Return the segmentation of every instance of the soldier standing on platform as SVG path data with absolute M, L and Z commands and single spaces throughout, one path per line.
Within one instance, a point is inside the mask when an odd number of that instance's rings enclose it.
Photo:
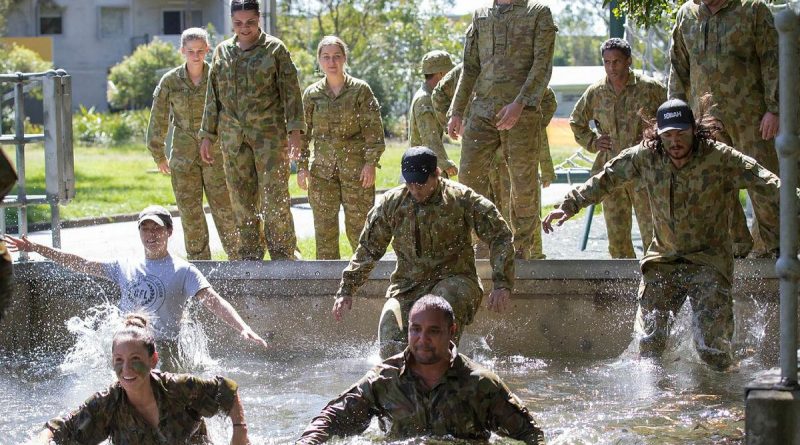
M 261 30 L 259 23 L 259 0 L 232 0 L 231 15 L 235 36 L 219 44 L 214 52 L 210 68 L 204 113 L 200 133 L 202 159 L 208 163 L 224 162 L 227 181 L 231 188 L 231 199 L 240 237 L 239 257 L 245 260 L 262 260 L 267 248 L 272 259 L 295 260 L 296 241 L 288 188 L 290 149 L 293 156 L 299 156 L 305 124 L 296 68 L 283 42 Z M 220 139 L 222 146 L 223 159 L 214 158 L 211 149 L 214 141 Z
M 772 13 L 762 0 L 696 0 L 686 2 L 678 12 L 672 36 L 669 97 L 686 100 L 697 113 L 701 98 L 709 92 L 717 106 L 710 111 L 712 115 L 722 123 L 722 130 L 717 138 L 752 157 L 770 171 L 778 172 L 778 161 L 773 142 L 779 128 L 778 107 L 778 41 Z M 755 216 L 751 237 L 738 196 L 738 191 L 734 191 L 728 199 L 734 209 L 731 227 L 735 245 L 734 252 L 737 257 L 746 256 L 756 241 L 754 254 L 774 256 L 778 241 L 770 235 L 778 232 L 777 227 L 769 226 L 771 218 L 767 213 L 780 200 L 776 191 L 769 190 L 749 190 Z
M 209 50 L 208 33 L 200 28 L 188 28 L 181 36 L 181 52 L 187 63 L 165 73 L 154 92 L 147 137 L 149 149 L 160 171 L 165 174 L 170 174 L 177 205 L 181 215 L 186 252 L 189 260 L 210 260 L 209 236 L 203 204 L 203 192 L 207 197 L 222 245 L 229 259 L 238 259 L 238 236 L 222 161 L 211 165 L 200 160 L 198 132 L 201 123 L 206 92 L 209 66 L 204 59 Z M 170 122 L 174 127 L 171 155 L 168 161 L 165 152 L 165 142 Z M 219 143 L 214 143 L 211 149 L 212 157 L 222 158 Z
M 319 65 L 326 77 L 308 87 L 303 94 L 303 105 L 308 128 L 298 164 L 297 182 L 301 189 L 309 189 L 309 202 L 313 211 L 317 259 L 339 259 L 339 207 L 344 206 L 346 233 L 351 246 L 355 250 L 368 213 L 374 204 L 376 168 L 385 148 L 384 135 L 379 104 L 368 84 L 347 74 L 345 68 L 347 61 L 347 47 L 342 40 L 334 36 L 325 36 L 318 45 L 317 55 Z M 309 172 L 310 140 L 314 140 L 314 158 Z
M 643 125 L 642 112 L 646 118 L 652 118 L 660 105 L 666 98 L 666 89 L 659 81 L 632 70 L 631 46 L 626 40 L 612 37 L 601 45 L 601 54 L 606 75 L 588 88 L 576 104 L 570 117 L 570 124 L 576 140 L 582 147 L 596 156 L 591 173 L 595 174 L 601 171 L 606 162 L 627 148 L 638 144 L 642 138 Z M 648 196 L 644 189 L 628 185 L 613 192 L 603 200 L 603 215 L 607 226 L 609 252 L 612 258 L 636 258 L 631 237 L 632 223 L 632 207 L 635 211 L 645 252 L 652 239 L 652 220 Z M 595 121 L 595 129 L 590 128 L 591 121 Z
M 435 152 L 439 161 L 438 167 L 442 170 L 444 179 L 457 174 L 458 170 L 454 162 L 449 159 L 442 140 L 445 124 L 440 121 L 436 114 L 432 100 L 432 92 L 442 78 L 453 69 L 453 62 L 447 51 L 435 50 L 425 54 L 422 60 L 422 70 L 425 77 L 425 81 L 415 94 L 412 100 L 409 112 L 409 146 L 427 146 Z
M 467 104 L 472 100 L 469 117 L 463 132 L 462 153 L 459 180 L 481 194 L 487 194 L 489 187 L 486 169 L 501 146 L 507 160 L 512 187 L 511 207 L 516 216 L 514 223 L 515 250 L 517 258 L 529 258 L 535 232 L 540 230 L 540 210 L 535 200 L 538 187 L 539 137 L 542 118 L 540 104 L 551 75 L 555 35 L 557 31 L 549 7 L 537 0 L 495 0 L 493 6 L 477 9 L 467 33 L 463 59 L 464 67 L 451 107 L 448 131 L 451 138 L 458 138 L 462 131 L 462 120 Z

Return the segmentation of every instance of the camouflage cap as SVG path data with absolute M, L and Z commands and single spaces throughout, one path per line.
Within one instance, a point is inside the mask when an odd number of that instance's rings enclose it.
M 440 50 L 434 50 L 425 54 L 422 59 L 422 66 L 423 74 L 433 74 L 441 72 L 449 72 L 454 66 L 451 56 L 447 52 Z

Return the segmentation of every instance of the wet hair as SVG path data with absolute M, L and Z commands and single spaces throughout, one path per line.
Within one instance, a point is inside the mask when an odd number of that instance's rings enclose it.
M 126 315 L 121 328 L 114 333 L 112 344 L 112 350 L 114 345 L 122 341 L 131 340 L 141 341 L 150 357 L 156 352 L 155 337 L 151 321 L 151 316 L 149 313 L 138 311 Z
M 697 116 L 693 125 L 693 132 L 695 139 L 695 144 L 702 142 L 712 143 L 716 141 L 716 134 L 723 130 L 721 123 L 710 114 L 710 109 L 715 105 L 711 94 L 707 93 L 700 98 Z M 644 146 L 659 153 L 664 153 L 663 142 L 658 134 L 658 130 L 656 118 L 651 116 L 644 116 L 643 110 L 639 110 L 639 116 L 644 121 L 643 140 Z
M 600 48 L 601 50 L 601 56 L 608 50 L 617 50 L 623 53 L 625 57 L 630 58 L 632 54 L 631 46 L 626 40 L 619 38 L 610 38 L 602 43 Z
M 195 40 L 200 40 L 204 41 L 209 46 L 209 36 L 206 30 L 202 28 L 196 27 L 185 29 L 181 35 L 181 47 L 185 46 L 187 42 Z
M 416 301 L 409 312 L 409 316 L 416 311 L 429 310 L 435 310 L 444 314 L 449 327 L 455 322 L 455 318 L 453 309 L 449 302 L 443 298 L 443 297 L 431 294 L 427 294 Z
M 322 48 L 325 46 L 334 45 L 338 46 L 346 58 L 348 57 L 348 48 L 345 42 L 341 38 L 332 35 L 328 35 L 323 37 L 318 44 L 317 51 L 317 58 L 321 55 Z
M 232 16 L 235 11 L 255 11 L 256 13 L 260 13 L 260 6 L 258 0 L 231 0 L 230 11 Z

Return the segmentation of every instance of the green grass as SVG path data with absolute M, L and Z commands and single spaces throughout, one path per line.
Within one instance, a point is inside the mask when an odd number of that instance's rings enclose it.
M 106 217 L 114 215 L 134 213 L 152 203 L 174 208 L 175 202 L 169 177 L 158 173 L 150 155 L 143 144 L 129 144 L 115 147 L 75 146 L 74 151 L 76 186 L 76 197 L 72 202 L 61 207 L 62 219 L 69 220 L 90 217 Z M 380 161 L 381 167 L 377 172 L 376 189 L 386 189 L 398 186 L 400 175 L 400 159 L 407 146 L 407 141 L 388 139 L 386 149 Z M 27 191 L 29 195 L 45 193 L 44 153 L 41 144 L 31 144 L 26 149 L 26 173 Z M 577 149 L 566 121 L 562 119 L 553 121 L 548 130 L 554 163 L 559 163 Z M 32 206 L 28 218 L 30 222 L 50 221 L 49 206 Z M 451 159 L 458 164 L 460 159 L 460 143 L 446 143 L 446 149 Z M 295 175 L 291 176 L 289 185 L 291 197 L 306 196 L 306 192 L 297 187 Z M 303 241 L 309 245 L 302 248 L 304 257 L 313 257 L 313 240 Z M 16 211 L 7 211 L 6 224 L 16 224 Z M 343 255 L 351 250 L 344 239 L 341 243 Z M 8 146 L 5 150 L 14 163 L 14 149 Z

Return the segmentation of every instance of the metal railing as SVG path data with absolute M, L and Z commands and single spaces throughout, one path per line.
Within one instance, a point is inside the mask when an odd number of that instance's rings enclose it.
M 798 63 L 798 34 L 800 26 L 800 9 L 787 8 L 775 15 L 775 22 L 779 35 L 779 58 L 780 130 L 776 142 L 776 148 L 779 158 L 781 183 L 780 196 L 780 256 L 776 264 L 776 272 L 780 279 L 780 345 L 781 385 L 787 388 L 797 388 L 797 317 L 798 279 L 800 279 L 800 262 L 797 257 L 798 243 L 798 205 L 796 193 L 798 183 L 797 172 L 797 165 L 800 153 L 800 123 L 797 116 L 800 111 L 798 104 L 800 77 L 800 67 Z
M 8 195 L 0 204 L 0 232 L 5 233 L 5 208 L 17 208 L 18 235 L 26 235 L 28 231 L 28 206 L 49 203 L 51 214 L 52 246 L 60 247 L 61 242 L 59 205 L 70 201 L 75 195 L 74 165 L 72 143 L 72 117 L 71 78 L 65 70 L 51 70 L 46 72 L 30 73 L 0 74 L 0 82 L 13 83 L 14 131 L 13 135 L 5 135 L 0 128 L 0 145 L 14 145 L 16 149 L 16 166 L 18 178 L 16 190 L 16 195 Z M 31 195 L 27 193 L 25 153 L 26 144 L 43 141 L 45 154 L 45 195 Z M 42 84 L 44 119 L 43 134 L 25 134 L 25 94 L 30 90 L 33 83 Z M 20 256 L 20 260 L 27 260 L 27 254 L 23 251 Z

